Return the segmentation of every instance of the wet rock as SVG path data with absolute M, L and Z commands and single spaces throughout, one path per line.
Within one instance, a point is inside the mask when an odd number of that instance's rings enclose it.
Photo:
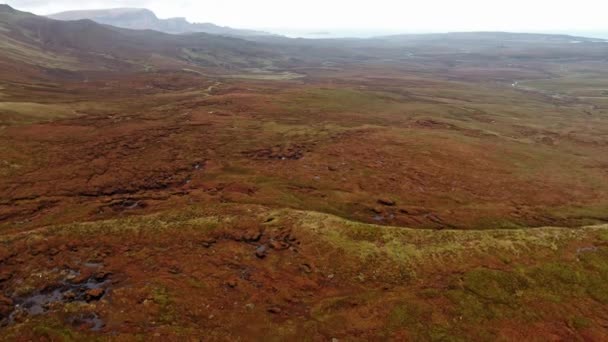
M 73 277 L 70 281 L 74 284 L 80 284 L 86 282 L 92 275 L 90 271 L 83 271 Z
M 103 270 L 94 274 L 93 279 L 94 279 L 99 282 L 102 282 L 106 280 L 112 273 L 108 271 L 103 271 Z
M 104 295 L 105 291 L 105 290 L 101 288 L 97 288 L 95 289 L 91 289 L 87 291 L 86 290 L 85 297 L 86 301 L 91 301 L 98 300 Z
M 266 245 L 262 245 L 258 247 L 255 252 L 256 257 L 260 258 L 261 259 L 265 258 L 267 254 L 267 249 Z
M 381 198 L 377 200 L 378 203 L 385 206 L 395 206 L 396 204 L 397 203 L 393 200 L 388 198 Z
M 76 294 L 74 291 L 68 291 L 62 294 L 63 298 L 66 301 L 71 301 L 75 300 L 77 295 Z

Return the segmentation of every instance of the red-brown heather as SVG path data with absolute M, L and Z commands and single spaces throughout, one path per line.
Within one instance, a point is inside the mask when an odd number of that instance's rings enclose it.
M 102 26 L 91 21 L 55 21 L 0 6 L 0 341 L 49 340 L 312 340 L 424 340 L 608 340 L 608 75 L 608 44 L 587 38 L 551 35 L 476 33 L 392 37 L 364 40 L 298 40 L 269 36 L 238 38 L 203 34 L 175 35 Z

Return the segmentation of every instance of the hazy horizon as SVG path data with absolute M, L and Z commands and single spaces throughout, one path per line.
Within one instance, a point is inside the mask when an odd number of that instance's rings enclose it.
M 559 4 L 546 0 L 533 2 L 518 0 L 508 2 L 496 1 L 465 0 L 457 3 L 437 0 L 423 2 L 409 1 L 378 0 L 373 3 L 364 2 L 356 3 L 339 0 L 328 3 L 314 0 L 303 4 L 293 4 L 275 0 L 262 0 L 255 3 L 241 0 L 224 1 L 220 3 L 199 2 L 191 0 L 164 1 L 158 0 L 112 0 L 108 1 L 88 0 L 57 0 L 52 2 L 37 0 L 11 0 L 1 2 L 21 10 L 41 15 L 47 15 L 63 11 L 101 9 L 124 7 L 145 8 L 154 11 L 159 18 L 184 17 L 191 22 L 210 22 L 218 25 L 239 28 L 258 29 L 293 37 L 318 38 L 353 37 L 368 37 L 381 35 L 405 33 L 421 33 L 494 31 L 568 34 L 608 39 L 608 28 L 603 15 L 608 8 L 608 4 L 595 0 L 583 0 Z

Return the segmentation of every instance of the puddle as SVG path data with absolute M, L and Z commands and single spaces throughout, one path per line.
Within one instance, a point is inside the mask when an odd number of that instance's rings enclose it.
M 375 221 L 380 222 L 385 220 L 384 216 L 380 215 L 376 215 L 371 218 Z
M 115 211 L 119 211 L 132 210 L 145 208 L 147 206 L 145 202 L 139 200 L 131 199 L 124 199 L 115 202 L 109 205 L 110 208 Z
M 0 326 L 6 326 L 22 320 L 24 317 L 31 316 L 41 315 L 64 303 L 73 302 L 90 302 L 100 300 L 107 295 L 110 283 L 109 277 L 109 273 L 102 272 L 92 275 L 82 282 L 73 282 L 73 279 L 81 274 L 77 271 L 69 270 L 68 275 L 64 280 L 57 284 L 23 297 L 13 297 L 14 307 L 13 311 L 4 321 L 0 321 Z M 90 329 L 101 329 L 103 326 L 103 321 L 95 314 L 87 313 L 73 317 L 75 324 L 81 326 L 90 326 Z M 83 266 L 90 268 L 101 268 L 103 265 L 99 263 L 87 263 Z
M 381 222 L 393 220 L 395 217 L 395 215 L 394 214 L 390 214 L 386 216 L 378 214 L 378 215 L 373 216 L 372 219 L 373 220 L 377 222 Z
M 577 249 L 577 255 L 587 253 L 593 252 L 598 250 L 598 247 L 594 246 L 588 246 L 586 247 L 581 247 Z

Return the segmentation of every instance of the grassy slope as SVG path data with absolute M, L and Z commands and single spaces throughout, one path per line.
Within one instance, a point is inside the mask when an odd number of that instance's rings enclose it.
M 556 336 L 572 339 L 606 337 L 601 317 L 606 314 L 608 269 L 608 227 L 600 226 L 571 229 L 541 228 L 526 230 L 436 231 L 376 226 L 352 222 L 325 214 L 287 210 L 270 210 L 261 206 L 228 206 L 197 208 L 148 216 L 44 228 L 31 233 L 2 237 L 2 246 L 18 250 L 24 247 L 41 251 L 68 243 L 74 251 L 83 250 L 90 258 L 94 256 L 120 279 L 112 287 L 112 300 L 80 306 L 68 304 L 62 314 L 37 317 L 9 328 L 4 335 L 8 340 L 15 336 L 83 339 L 88 334 L 67 325 L 57 318 L 94 310 L 111 324 L 118 324 L 138 310 L 147 313 L 151 326 L 119 327 L 118 337 L 133 338 L 154 330 L 165 337 L 199 336 L 198 328 L 205 326 L 205 335 L 212 339 L 237 338 L 249 333 L 281 340 L 304 336 L 313 340 L 321 338 L 410 338 L 418 340 L 507 340 L 532 333 L 540 340 Z M 297 252 L 272 250 L 267 259 L 259 260 L 252 256 L 256 243 L 218 241 L 208 250 L 199 244 L 215 236 L 233 236 L 252 229 L 263 229 L 265 237 L 288 228 L 298 240 Z M 24 281 L 9 286 L 34 287 L 41 281 L 32 277 L 37 273 L 53 278 L 52 261 L 46 266 L 27 263 L 15 277 L 25 276 Z M 240 280 L 237 289 L 226 291 L 224 281 L 234 269 L 251 269 L 251 280 Z M 116 240 L 132 241 L 125 246 L 130 252 L 114 256 L 108 248 Z M 135 293 L 149 293 L 153 306 L 131 303 Z M 163 274 L 166 265 L 180 265 L 184 272 Z M 248 318 L 248 326 L 240 326 L 231 318 L 233 314 Z M 200 322 L 194 308 L 211 305 Z M 283 311 L 278 315 L 265 311 L 268 304 L 280 306 Z M 202 253 L 214 269 L 194 263 Z M 55 262 L 63 261 L 65 251 L 61 247 Z M 151 267 L 156 270 L 153 279 L 144 276 Z M 213 275 L 201 283 L 197 279 L 207 272 Z M 268 287 L 281 294 L 274 300 Z M 232 301 L 237 307 L 221 309 Z M 248 281 L 259 282 L 257 291 Z M 223 254 L 235 256 L 232 263 Z M 179 240 L 180 251 L 172 248 Z M 303 269 L 300 263 L 310 264 Z M 99 243 L 87 244 L 92 239 Z

